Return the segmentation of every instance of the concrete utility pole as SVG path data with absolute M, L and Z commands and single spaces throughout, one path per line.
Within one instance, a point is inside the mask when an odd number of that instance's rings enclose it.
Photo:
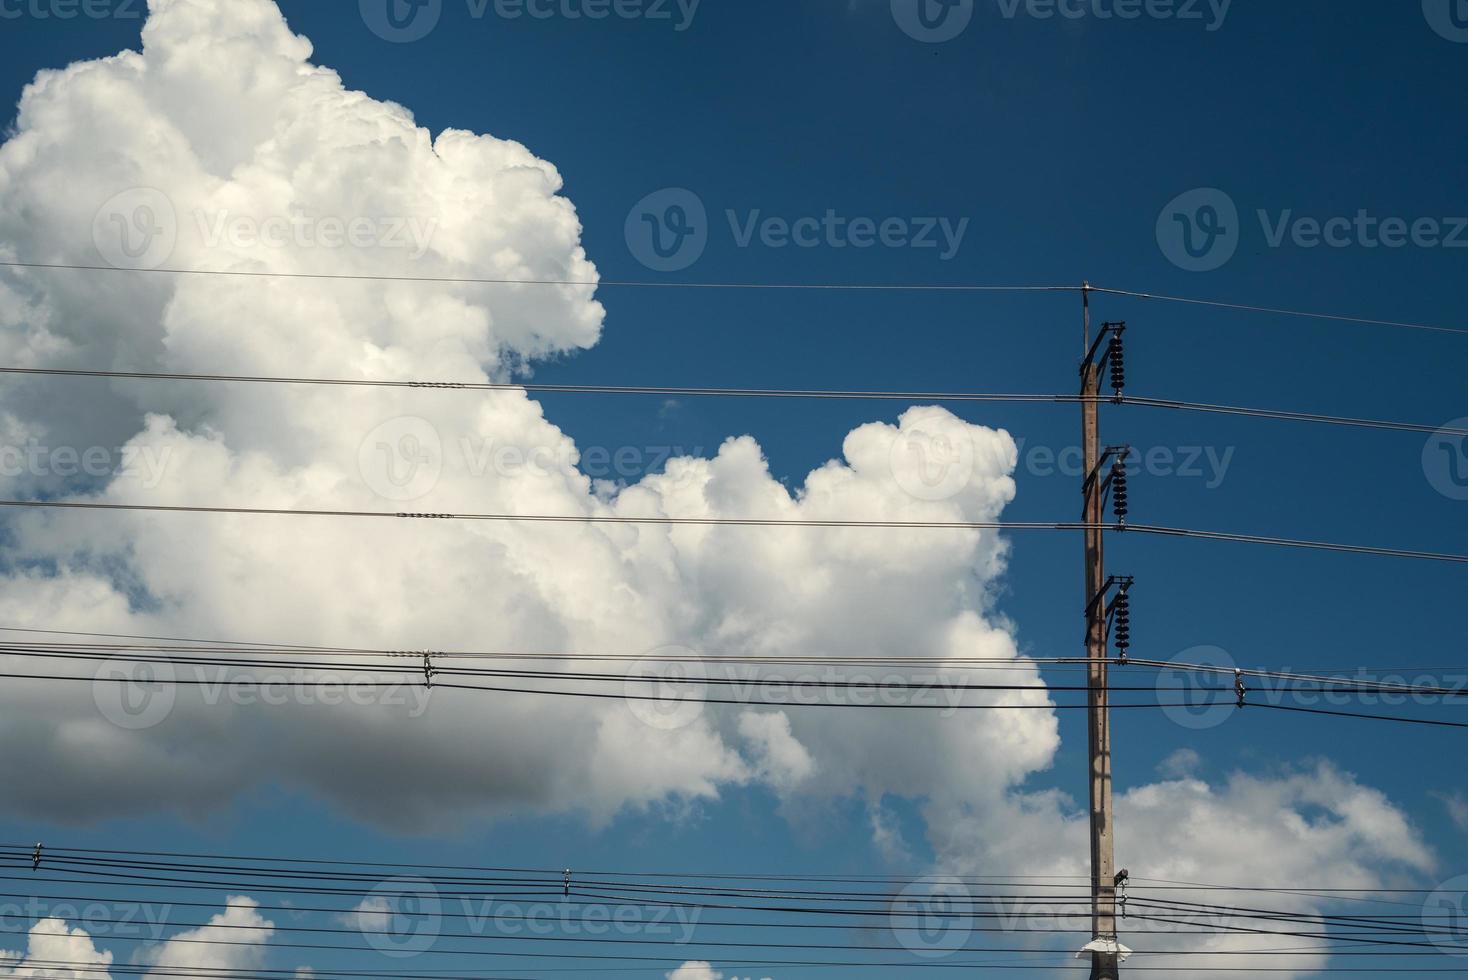
M 1081 368 L 1084 466 L 1084 571 L 1087 630 L 1090 830 L 1092 911 L 1091 980 L 1118 980 L 1119 968 L 1116 922 L 1116 892 L 1112 805 L 1112 773 L 1109 704 L 1104 549 L 1102 525 L 1104 518 L 1099 420 L 1101 362 L 1096 358 L 1097 339 Z M 1089 283 L 1082 289 L 1086 338 L 1090 343 Z

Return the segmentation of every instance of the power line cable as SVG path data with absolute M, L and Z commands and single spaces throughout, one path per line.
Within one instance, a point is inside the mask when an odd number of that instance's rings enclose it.
M 0 267 L 16 269 L 197 276 L 207 276 L 360 282 L 372 281 L 434 284 L 728 290 L 974 293 L 1059 293 L 1089 292 L 1147 300 L 1218 308 L 1235 311 L 1461 335 L 1468 335 L 1464 328 L 1192 298 L 1093 285 L 1049 285 L 901 283 L 797 283 L 648 280 L 461 277 L 315 273 L 248 270 L 119 267 L 78 263 L 44 263 L 0 259 Z
M 1091 285 L 1090 292 L 1171 303 L 1218 308 L 1240 312 L 1262 313 L 1271 315 L 1415 330 L 1468 336 L 1468 328 L 1446 326 L 1298 310 L 1151 293 Z
M 1084 400 L 1083 396 L 1058 394 L 814 389 L 772 389 L 729 387 L 606 385 L 594 384 L 546 384 L 531 382 L 450 382 L 411 380 L 379 380 L 330 378 L 16 367 L 0 367 L 0 374 L 161 381 L 220 382 L 262 384 L 514 392 L 626 394 L 658 396 L 849 400 L 884 400 L 937 402 L 994 402 L 1075 404 Z M 1247 407 L 1128 395 L 1103 397 L 1101 401 L 1113 404 L 1409 432 L 1468 436 L 1468 430 L 1428 424 Z
M 368 281 L 460 285 L 483 285 L 737 290 L 896 292 L 998 292 L 1002 293 L 1079 292 L 1083 287 L 1076 285 L 928 284 L 717 282 L 668 280 L 554 279 L 390 275 L 380 274 L 344 274 L 241 270 L 124 267 L 71 263 L 43 263 L 0 260 L 0 267 L 19 269 L 172 275 L 359 282 Z
M 1311 550 L 1468 564 L 1468 555 L 1371 546 L 1141 524 L 1113 524 L 1089 525 L 1083 522 L 992 522 L 966 521 L 808 520 L 795 519 L 587 515 L 547 515 L 468 513 L 427 513 L 347 510 L 127 504 L 90 501 L 0 500 L 0 506 L 13 508 L 263 516 L 328 517 L 422 520 L 634 525 L 827 528 L 989 530 L 1011 531 L 1028 530 L 1078 531 L 1099 528 L 1106 531 L 1253 544 Z

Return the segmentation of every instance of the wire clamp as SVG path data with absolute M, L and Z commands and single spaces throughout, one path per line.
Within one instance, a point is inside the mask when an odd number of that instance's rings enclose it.
M 425 688 L 431 690 L 433 685 L 433 678 L 436 672 L 432 660 L 432 651 L 423 651 L 423 667 L 425 679 Z
M 33 872 L 39 871 L 42 857 L 42 852 L 44 848 L 43 844 L 38 842 L 35 846 L 32 856 L 32 860 Z
M 1240 669 L 1235 669 L 1235 692 L 1237 696 L 1237 707 L 1242 710 L 1246 705 L 1246 701 L 1247 689 L 1244 683 L 1242 672 Z
M 567 868 L 563 873 L 563 897 L 569 898 L 571 889 L 572 871 Z

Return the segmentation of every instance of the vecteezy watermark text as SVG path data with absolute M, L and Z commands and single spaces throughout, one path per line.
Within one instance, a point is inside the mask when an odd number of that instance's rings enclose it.
M 1216 489 L 1224 483 L 1236 452 L 1235 446 L 1222 447 L 1194 445 L 1134 447 L 1122 465 L 1128 476 L 1192 479 L 1201 481 L 1206 489 Z M 1060 448 L 1043 445 L 1029 445 L 1024 437 L 1015 440 L 1019 453 L 1019 471 L 1030 476 L 1043 478 L 1055 476 L 1077 479 L 1086 476 L 1083 448 L 1077 444 Z
M 941 43 L 953 40 L 963 34 L 973 21 L 977 2 L 991 2 L 1004 19 L 1012 21 L 1021 17 L 1041 21 L 1057 20 L 1134 21 L 1143 19 L 1203 24 L 1210 33 L 1223 27 L 1233 0 L 890 0 L 893 20 L 906 35 L 924 43 Z
M 1360 207 L 1353 214 L 1321 215 L 1302 214 L 1292 207 L 1277 210 L 1255 209 L 1261 240 L 1265 248 L 1394 250 L 1410 248 L 1426 250 L 1468 248 L 1468 216 L 1384 216 Z M 1176 266 L 1188 271 L 1203 272 L 1216 270 L 1229 262 L 1245 239 L 1246 225 L 1232 196 L 1217 188 L 1198 188 L 1177 196 L 1162 209 L 1156 224 L 1156 237 L 1163 254 Z
M 173 905 L 117 901 L 96 901 L 80 905 L 45 897 L 30 896 L 23 901 L 13 900 L 0 902 L 0 932 L 25 932 L 33 922 L 46 919 L 60 920 L 83 929 L 93 938 L 145 938 L 154 942 L 162 938 L 173 910 Z
M 242 708 L 291 706 L 335 708 L 377 706 L 404 710 L 409 719 L 421 718 L 428 711 L 432 690 L 420 675 L 395 672 L 388 675 L 371 671 L 239 668 L 222 665 L 178 664 L 165 660 L 157 662 L 107 661 L 93 675 L 92 687 L 95 706 L 106 720 L 127 731 L 140 731 L 159 726 L 173 714 L 178 702 L 180 688 L 185 686 L 206 707 L 229 705 Z
M 672 445 L 575 446 L 565 441 L 549 444 L 504 443 L 472 433 L 447 442 L 436 426 L 424 418 L 405 416 L 388 420 L 373 428 L 361 441 L 358 454 L 358 469 L 366 486 L 383 499 L 398 501 L 418 500 L 432 492 L 448 470 L 475 480 L 569 479 L 584 476 L 597 481 L 630 482 L 662 472 L 670 460 L 686 456 L 701 457 L 704 448 Z
M 431 951 L 444 930 L 444 920 L 454 920 L 453 933 L 477 936 L 598 937 L 613 935 L 646 937 L 680 946 L 693 942 L 701 911 L 690 907 L 653 908 L 645 905 L 596 902 L 569 893 L 559 902 L 510 902 L 499 898 L 443 897 L 431 881 L 414 877 L 398 877 L 375 885 L 356 909 L 339 917 L 344 924 L 359 930 L 370 946 L 389 958 L 408 959 Z
M 129 20 L 141 19 L 145 14 L 146 0 L 0 0 L 0 20 L 15 20 L 23 18 L 66 21 L 78 18 L 96 20 L 108 19 Z
M 0 477 L 70 478 L 84 476 L 97 478 L 120 477 L 138 480 L 143 489 L 153 489 L 161 484 L 172 453 L 171 448 L 131 444 L 118 448 L 95 446 L 50 446 L 35 441 L 21 445 L 0 445 Z
M 372 214 L 323 214 L 297 210 L 279 214 L 246 214 L 223 209 L 195 208 L 183 222 L 172 198 L 157 188 L 133 187 L 111 196 L 95 210 L 92 226 L 93 244 L 104 263 L 120 269 L 162 269 L 183 244 L 188 252 L 228 249 L 239 251 L 261 248 L 280 250 L 393 250 L 407 253 L 410 260 L 420 260 L 429 250 L 438 226 L 437 216 Z
M 953 717 L 972 690 L 972 682 L 956 671 L 905 669 L 862 669 L 830 666 L 802 669 L 723 662 L 715 658 L 704 658 L 683 646 L 666 646 L 650 652 L 628 669 L 623 682 L 623 697 L 632 713 L 650 727 L 666 731 L 685 727 L 700 719 L 710 698 L 728 699 L 754 706 L 814 706 L 836 704 L 869 707 L 919 707 L 933 710 L 941 718 Z
M 686 188 L 666 188 L 647 195 L 630 209 L 623 232 L 632 257 L 651 270 L 665 272 L 681 271 L 695 264 L 702 256 L 714 234 L 727 225 L 729 240 L 736 248 L 861 250 L 875 248 L 932 251 L 941 262 L 958 256 L 971 221 L 968 217 L 851 216 L 827 207 L 822 214 L 774 215 L 761 208 L 723 210 L 722 222 L 712 223 L 702 198 Z
M 1337 710 L 1425 707 L 1468 702 L 1468 673 L 1405 673 L 1360 669 L 1351 673 L 1334 672 L 1328 676 L 1293 671 L 1287 666 L 1271 669 L 1268 673 L 1241 671 L 1228 651 L 1216 646 L 1197 646 L 1184 651 L 1159 670 L 1154 684 L 1165 715 L 1179 726 L 1198 732 L 1218 727 L 1251 704 Z
M 533 20 L 600 21 L 610 19 L 645 21 L 656 24 L 667 24 L 677 33 L 685 32 L 693 25 L 701 0 L 463 0 L 465 12 L 470 20 L 481 21 L 491 15 L 503 21 Z M 390 43 L 409 43 L 426 38 L 438 27 L 445 9 L 445 0 L 359 0 L 359 11 L 364 23 L 373 34 Z
M 419 259 L 427 252 L 438 223 L 436 218 L 409 216 L 387 218 L 312 216 L 301 212 L 263 217 L 235 214 L 225 210 L 210 212 L 195 210 L 194 218 L 200 238 L 207 249 L 228 245 L 239 250 L 259 246 L 278 249 L 293 247 L 301 249 L 383 248 L 407 251 L 409 259 Z

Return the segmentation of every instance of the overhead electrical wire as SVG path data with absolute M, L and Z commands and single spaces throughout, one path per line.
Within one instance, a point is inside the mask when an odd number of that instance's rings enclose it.
M 692 684 L 758 687 L 774 686 L 844 690 L 1081 692 L 1090 690 L 1089 685 L 1021 684 L 976 684 L 936 678 L 914 681 L 895 676 L 887 679 L 865 679 L 794 677 L 715 677 L 696 672 L 676 678 L 647 674 L 439 666 L 438 661 L 455 658 L 455 654 L 424 650 L 414 653 L 381 652 L 396 663 L 255 660 L 232 656 L 202 656 L 200 648 L 188 649 L 189 656 L 179 656 L 166 647 L 141 650 L 46 648 L 0 643 L 0 655 L 47 659 L 221 667 L 394 673 L 410 676 L 421 674 L 420 668 L 401 664 L 405 658 L 433 657 L 435 676 L 483 677 L 602 682 L 642 682 L 654 680 L 678 680 Z M 1328 693 L 1409 695 L 1423 697 L 1468 698 L 1468 691 L 1461 687 L 1431 686 L 1256 669 L 1236 669 L 1167 661 L 1136 661 L 1108 660 L 1113 668 L 1141 667 L 1322 685 Z M 693 656 L 668 658 L 657 662 L 711 668 L 739 666 L 796 667 L 813 663 L 799 659 L 765 658 L 757 662 Z M 993 664 L 949 665 L 936 661 L 903 663 L 895 659 L 883 665 L 894 671 L 924 668 L 981 670 L 996 669 L 1032 670 L 1042 662 L 1007 661 Z M 1129 693 L 1157 691 L 1156 684 L 1144 686 L 1108 685 L 1108 691 Z M 814 661 L 827 667 L 868 666 L 864 661 Z M 1235 694 L 1234 685 L 1197 688 L 1200 693 Z M 648 664 L 648 658 L 615 658 L 636 665 Z M 1294 689 L 1271 689 L 1270 693 L 1295 693 Z M 235 653 L 234 648 L 218 647 L 220 653 Z
M 124 267 L 97 264 L 0 260 L 0 268 L 158 275 L 205 276 L 353 282 L 370 281 L 456 285 L 478 285 L 637 288 L 663 289 L 877 292 L 996 293 L 1093 293 L 1278 316 L 1462 335 L 1468 335 L 1468 328 L 1310 311 L 1138 291 L 1090 284 L 1066 285 L 943 283 L 802 283 L 647 280 L 418 276 L 359 273 L 316 273 L 261 270 Z
M 1264 306 L 1152 293 L 1091 285 L 1086 287 L 1089 292 L 1170 303 L 1209 307 L 1240 312 L 1260 313 L 1293 318 L 1300 318 L 1460 335 L 1468 335 L 1468 328 L 1371 318 Z
M 73 263 L 46 263 L 0 260 L 0 268 L 145 274 L 356 282 L 367 281 L 460 285 L 484 285 L 739 290 L 897 292 L 1079 292 L 1084 287 L 1077 285 L 924 284 L 720 282 L 706 281 L 589 279 L 422 276 L 376 274 L 286 272 L 263 270 L 245 270 L 126 267 Z
M 28 640 L 7 644 L 0 640 L 0 649 L 81 650 L 109 653 L 119 651 L 292 655 L 305 652 L 317 655 L 374 656 L 389 658 L 419 657 L 428 652 L 435 658 L 525 661 L 609 662 L 730 665 L 834 666 L 966 669 L 992 670 L 1002 668 L 1030 671 L 1034 666 L 1088 668 L 1095 662 L 1088 657 L 1050 657 L 1031 655 L 1008 657 L 918 656 L 872 656 L 784 654 L 748 655 L 725 653 L 702 653 L 670 643 L 643 654 L 466 650 L 419 645 L 403 648 L 275 643 L 7 626 L 0 626 L 0 632 L 157 641 L 149 644 L 110 644 Z M 1372 692 L 1456 696 L 1468 696 L 1468 689 L 1384 680 L 1378 681 L 1359 675 L 1370 667 L 1348 666 L 1321 668 L 1308 672 L 1207 664 L 1176 660 L 1155 660 L 1133 656 L 1123 660 L 1112 658 L 1106 663 L 1117 668 L 1170 670 L 1317 684 L 1369 688 Z M 1323 670 L 1358 671 L 1355 677 L 1326 674 Z
M 152 682 L 177 686 L 216 688 L 252 681 L 283 689 L 316 690 L 324 683 L 381 684 L 420 683 L 421 669 L 403 662 L 428 657 L 434 683 L 421 684 L 455 690 L 645 701 L 828 707 L 882 707 L 957 710 L 1017 708 L 1027 710 L 1079 710 L 1084 704 L 873 704 L 867 699 L 904 692 L 935 694 L 1037 692 L 1046 694 L 1088 692 L 1088 686 L 1051 684 L 978 684 L 952 679 L 951 671 L 1033 670 L 1050 662 L 1072 670 L 1089 669 L 1085 658 L 988 659 L 949 661 L 939 658 L 867 658 L 729 657 L 670 654 L 662 657 L 577 654 L 466 654 L 450 651 L 291 646 L 247 648 L 230 641 L 214 644 L 137 646 L 67 643 L 0 643 L 0 656 L 72 661 L 183 666 L 205 669 L 292 670 L 303 677 L 261 679 L 248 674 L 207 678 L 153 677 Z M 1110 660 L 1111 667 L 1196 673 L 1214 676 L 1271 680 L 1312 686 L 1267 688 L 1262 702 L 1253 691 L 1240 707 L 1298 710 L 1278 703 L 1281 695 L 1366 695 L 1438 698 L 1447 706 L 1468 697 L 1464 688 L 1270 670 L 1142 659 Z M 642 674 L 445 666 L 444 661 L 486 657 L 508 660 L 623 662 L 644 668 Z M 705 668 L 762 667 L 787 669 L 804 666 L 870 668 L 878 665 L 895 673 L 885 678 L 754 676 L 707 676 Z M 1300 709 L 1302 713 L 1448 728 L 1468 728 L 1468 723 L 1340 710 Z M 512 680 L 565 684 L 621 684 L 622 693 L 455 683 L 442 678 Z M 1193 688 L 1189 695 L 1224 695 L 1224 699 L 1114 704 L 1119 708 L 1203 708 L 1228 704 L 1235 686 Z M 93 675 L 14 673 L 0 674 L 11 679 L 128 684 L 139 680 L 131 675 L 103 675 L 100 671 Z M 790 699 L 710 697 L 697 691 L 711 687 L 790 691 Z M 244 654 L 299 657 L 303 654 L 381 657 L 389 662 L 247 659 Z M 688 692 L 641 695 L 626 688 L 661 681 L 685 684 Z M 858 690 L 867 696 L 859 701 L 816 701 L 796 696 Z M 666 677 L 648 669 L 653 663 L 696 667 L 691 674 Z M 1164 693 L 1163 689 L 1156 685 L 1109 685 L 1112 693 Z M 948 671 L 948 676 L 909 680 L 911 670 Z M 0 626 L 0 631 L 19 632 L 20 628 Z
M 92 501 L 0 500 L 0 507 L 35 509 L 260 516 L 274 516 L 581 524 L 750 527 L 981 530 L 1019 531 L 1025 530 L 1081 531 L 1095 529 L 1136 534 L 1255 544 L 1288 548 L 1468 564 L 1468 555 L 1382 547 L 1152 525 L 1110 523 L 1094 525 L 1080 522 L 915 521 L 643 516 L 603 515 L 544 515 L 441 512 L 437 513 L 218 506 L 156 505 Z
M 1187 927 L 1161 930 L 1143 929 L 1128 930 L 1128 934 L 1209 935 L 1235 933 L 1252 936 L 1317 938 L 1336 945 L 1313 948 L 1309 951 L 1330 952 L 1345 956 L 1426 955 L 1427 944 L 1415 940 L 1417 933 L 1402 930 L 1396 922 L 1378 922 L 1365 917 L 1356 917 L 1342 925 L 1365 932 L 1319 934 L 1319 916 L 1266 910 L 1238 909 L 1233 917 L 1242 921 L 1259 920 L 1292 924 L 1310 924 L 1311 931 L 1262 927 L 1238 927 L 1226 924 L 1208 929 L 1191 928 L 1199 924 L 1189 919 L 1177 919 L 1164 915 L 1140 915 L 1133 917 L 1143 921 L 1155 919 L 1167 924 Z M 514 952 L 498 952 L 504 959 L 529 958 L 602 961 L 629 960 L 636 962 L 660 961 L 658 957 L 589 955 L 577 953 L 541 954 Z M 1245 949 L 1241 950 L 1165 950 L 1141 951 L 1138 955 L 1180 956 L 1201 955 L 1261 956 L 1281 952 L 1268 949 Z M 288 949 L 359 949 L 324 943 L 243 943 L 221 940 L 196 940 L 192 943 L 212 945 L 271 945 Z M 790 944 L 778 943 L 714 942 L 693 940 L 678 945 L 688 947 L 739 947 L 790 948 Z M 856 952 L 871 951 L 873 946 L 853 944 L 824 944 L 812 942 L 801 944 L 804 948 Z M 1027 947 L 1008 949 L 973 947 L 963 951 L 975 954 L 1010 952 L 1032 955 L 1045 955 L 1045 951 Z M 247 883 L 233 881 L 225 884 L 229 889 L 280 891 L 280 887 L 273 882 Z M 433 952 L 446 956 L 492 955 L 491 951 L 438 948 Z M 650 901 L 643 896 L 607 896 L 609 900 L 635 905 L 663 904 Z M 995 930 L 1057 934 L 1063 932 L 1085 932 L 1084 928 L 1073 930 L 1020 928 Z M 441 938 L 474 938 L 492 942 L 512 937 L 452 934 Z M 285 928 L 281 932 L 340 932 L 353 930 L 296 928 Z M 823 911 L 821 909 L 797 909 L 771 908 L 770 911 L 797 912 Z M 302 913 L 323 912 L 328 910 L 285 906 Z M 792 965 L 826 965 L 830 962 L 791 961 Z M 1161 912 L 1168 912 L 1174 903 L 1155 903 Z M 1201 913 L 1195 908 L 1173 913 L 1196 916 Z M 867 914 L 890 916 L 900 910 L 889 910 Z M 365 936 L 377 934 L 377 930 L 357 929 Z M 753 928 L 769 927 L 770 923 L 750 923 Z M 579 891 L 571 897 L 579 901 L 587 896 Z M 1361 951 L 1360 946 L 1377 946 L 1379 950 Z M 580 940 L 552 938 L 547 941 L 575 942 Z M 1074 916 L 1083 919 L 1087 914 L 1079 909 Z M 287 890 L 298 893 L 302 890 L 297 886 L 290 886 Z M 858 965 L 847 961 L 839 961 L 838 966 Z M 893 895 L 879 896 L 883 901 L 890 901 Z M 825 928 L 847 928 L 840 925 L 832 925 Z M 871 966 L 893 965 L 872 962 Z M 968 912 L 960 905 L 958 914 Z M 190 903 L 201 908 L 204 903 Z M 1146 902 L 1140 897 L 1132 901 Z M 966 961 L 958 966 L 972 965 Z M 915 914 L 929 915 L 926 911 Z
M 385 380 L 75 369 L 0 366 L 0 374 L 24 376 L 73 377 L 125 380 L 206 382 L 505 392 L 628 394 L 667 397 L 717 397 L 844 400 L 882 400 L 934 402 L 986 402 L 1076 404 L 1088 400 L 1080 395 L 1017 393 L 811 389 L 776 389 L 694 386 L 651 386 L 583 384 L 548 384 L 532 382 L 458 382 L 415 380 Z M 1102 403 L 1365 428 L 1448 435 L 1468 435 L 1468 430 L 1429 424 L 1205 403 L 1132 395 L 1098 396 Z

